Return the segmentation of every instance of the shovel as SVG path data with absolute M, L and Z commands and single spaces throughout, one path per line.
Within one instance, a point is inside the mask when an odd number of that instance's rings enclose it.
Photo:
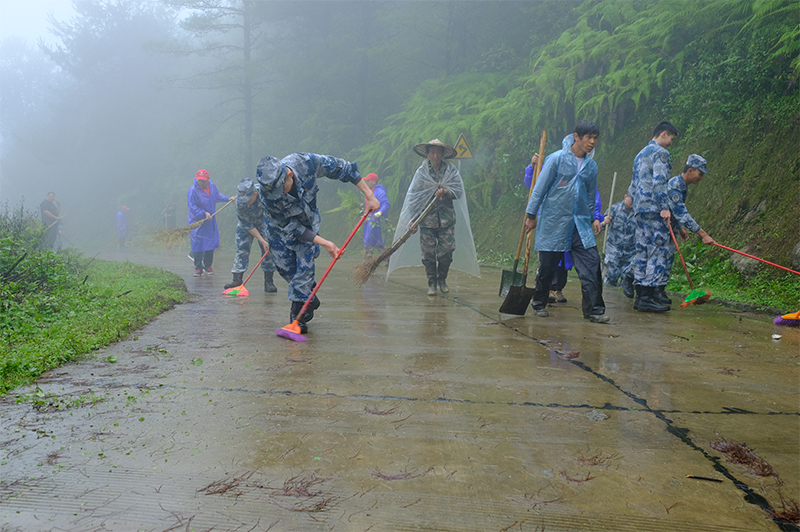
M 510 286 L 506 297 L 499 310 L 499 313 L 523 316 L 534 294 L 534 288 L 525 287 L 527 278 L 531 244 L 532 232 L 529 231 L 526 246 L 526 253 L 523 270 L 521 274 L 521 281 L 520 285 Z
M 512 271 L 502 270 L 501 283 L 498 295 L 504 298 L 509 292 L 510 287 L 515 286 L 520 286 L 524 284 L 523 278 L 524 278 L 523 272 L 517 272 L 517 268 L 521 254 L 522 246 L 525 234 L 525 220 L 528 214 L 524 214 L 522 228 L 515 259 L 512 267 Z M 528 203 L 543 163 L 546 138 L 546 131 L 543 131 L 540 142 L 539 159 L 534 170 L 533 178 L 528 197 Z

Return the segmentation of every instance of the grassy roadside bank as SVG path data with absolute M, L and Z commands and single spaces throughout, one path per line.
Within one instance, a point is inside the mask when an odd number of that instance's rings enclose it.
M 762 312 L 773 317 L 778 315 L 797 311 L 800 307 L 800 277 L 790 273 L 785 273 L 768 266 L 760 266 L 752 277 L 747 277 L 736 271 L 728 259 L 707 256 L 712 252 L 710 247 L 696 243 L 682 249 L 693 284 L 696 288 L 710 291 L 712 295 L 710 302 L 755 312 Z M 685 295 L 691 292 L 687 278 L 679 259 L 676 254 L 667 290 L 672 293 Z M 480 266 L 511 270 L 514 256 L 495 253 L 486 262 L 482 262 Z M 535 273 L 538 264 L 535 260 L 536 253 L 532 252 L 529 268 L 528 286 L 533 286 Z M 575 273 L 570 272 L 569 282 L 579 282 Z M 683 301 L 673 298 L 673 309 Z M 518 267 L 519 272 L 522 268 L 522 258 Z M 615 289 L 606 285 L 605 290 Z M 501 278 L 498 271 L 498 286 Z
M 128 262 L 121 263 L 87 259 L 77 255 L 44 253 L 29 264 L 21 263 L 14 271 L 25 277 L 16 280 L 9 274 L 0 286 L 3 292 L 3 311 L 0 317 L 0 396 L 16 387 L 30 382 L 45 371 L 86 355 L 124 337 L 165 311 L 186 300 L 188 293 L 183 280 L 173 273 Z M 35 285 L 36 290 L 24 290 L 19 286 L 26 281 Z

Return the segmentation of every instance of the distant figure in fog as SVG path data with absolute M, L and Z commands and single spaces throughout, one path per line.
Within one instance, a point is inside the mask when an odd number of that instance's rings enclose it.
M 60 204 L 56 198 L 55 193 L 51 191 L 47 193 L 45 200 L 40 205 L 41 219 L 43 224 L 47 230 L 44 240 L 44 247 L 48 250 L 54 250 L 55 243 L 58 235 L 59 227 L 62 217 L 59 216 L 60 212 Z
M 129 207 L 123 205 L 119 211 L 118 210 L 117 217 L 118 243 L 118 249 L 125 249 L 125 243 L 128 237 L 129 229 L 127 214 Z
M 190 237 L 192 254 L 195 266 L 194 277 L 200 277 L 204 272 L 209 275 L 215 275 L 212 267 L 214 250 L 219 246 L 219 233 L 216 219 L 212 215 L 216 210 L 216 204 L 235 200 L 235 196 L 229 197 L 225 196 L 219 192 L 216 186 L 210 179 L 208 171 L 201 169 L 196 173 L 195 182 L 190 188 L 187 194 L 188 210 L 188 221 L 190 225 L 195 222 L 205 220 L 200 226 L 190 232 Z
M 177 206 L 175 202 L 172 202 L 166 207 L 162 213 L 162 217 L 164 221 L 165 227 L 166 229 L 171 230 L 176 228 L 176 220 Z

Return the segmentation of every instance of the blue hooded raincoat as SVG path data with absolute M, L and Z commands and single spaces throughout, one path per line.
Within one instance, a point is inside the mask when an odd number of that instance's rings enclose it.
M 577 168 L 577 159 L 571 149 L 575 137 L 571 133 L 562 140 L 562 149 L 550 155 L 546 158 L 526 209 L 527 214 L 535 215 L 541 209 L 536 229 L 535 251 L 570 251 L 572 246 L 572 235 L 576 227 L 585 248 L 596 247 L 596 240 L 592 229 L 597 191 L 597 165 L 590 152 L 586 154 L 579 172 Z
M 229 198 L 220 193 L 215 185 L 210 179 L 208 180 L 209 188 L 207 194 L 197 183 L 197 178 L 187 194 L 188 210 L 188 221 L 190 225 L 195 222 L 204 219 L 206 212 L 213 214 L 216 210 L 216 203 L 228 202 Z M 216 218 L 212 218 L 190 232 L 191 251 L 196 252 L 210 251 L 219 247 L 219 233 Z

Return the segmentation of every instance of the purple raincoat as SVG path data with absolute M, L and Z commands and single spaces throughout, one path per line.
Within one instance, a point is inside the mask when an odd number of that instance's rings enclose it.
M 216 203 L 228 202 L 229 198 L 220 193 L 214 183 L 209 178 L 208 182 L 209 186 L 207 194 L 197 183 L 197 178 L 187 194 L 188 210 L 188 221 L 190 225 L 195 222 L 204 219 L 206 212 L 213 214 L 216 210 Z M 219 233 L 216 218 L 212 218 L 190 232 L 191 252 L 201 252 L 215 250 L 219 245 Z
M 364 246 L 377 247 L 382 247 L 384 244 L 381 225 L 383 220 L 387 216 L 390 206 L 386 190 L 382 185 L 377 184 L 372 193 L 380 203 L 379 211 L 381 211 L 383 217 L 376 219 L 372 213 L 368 217 L 364 232 Z

